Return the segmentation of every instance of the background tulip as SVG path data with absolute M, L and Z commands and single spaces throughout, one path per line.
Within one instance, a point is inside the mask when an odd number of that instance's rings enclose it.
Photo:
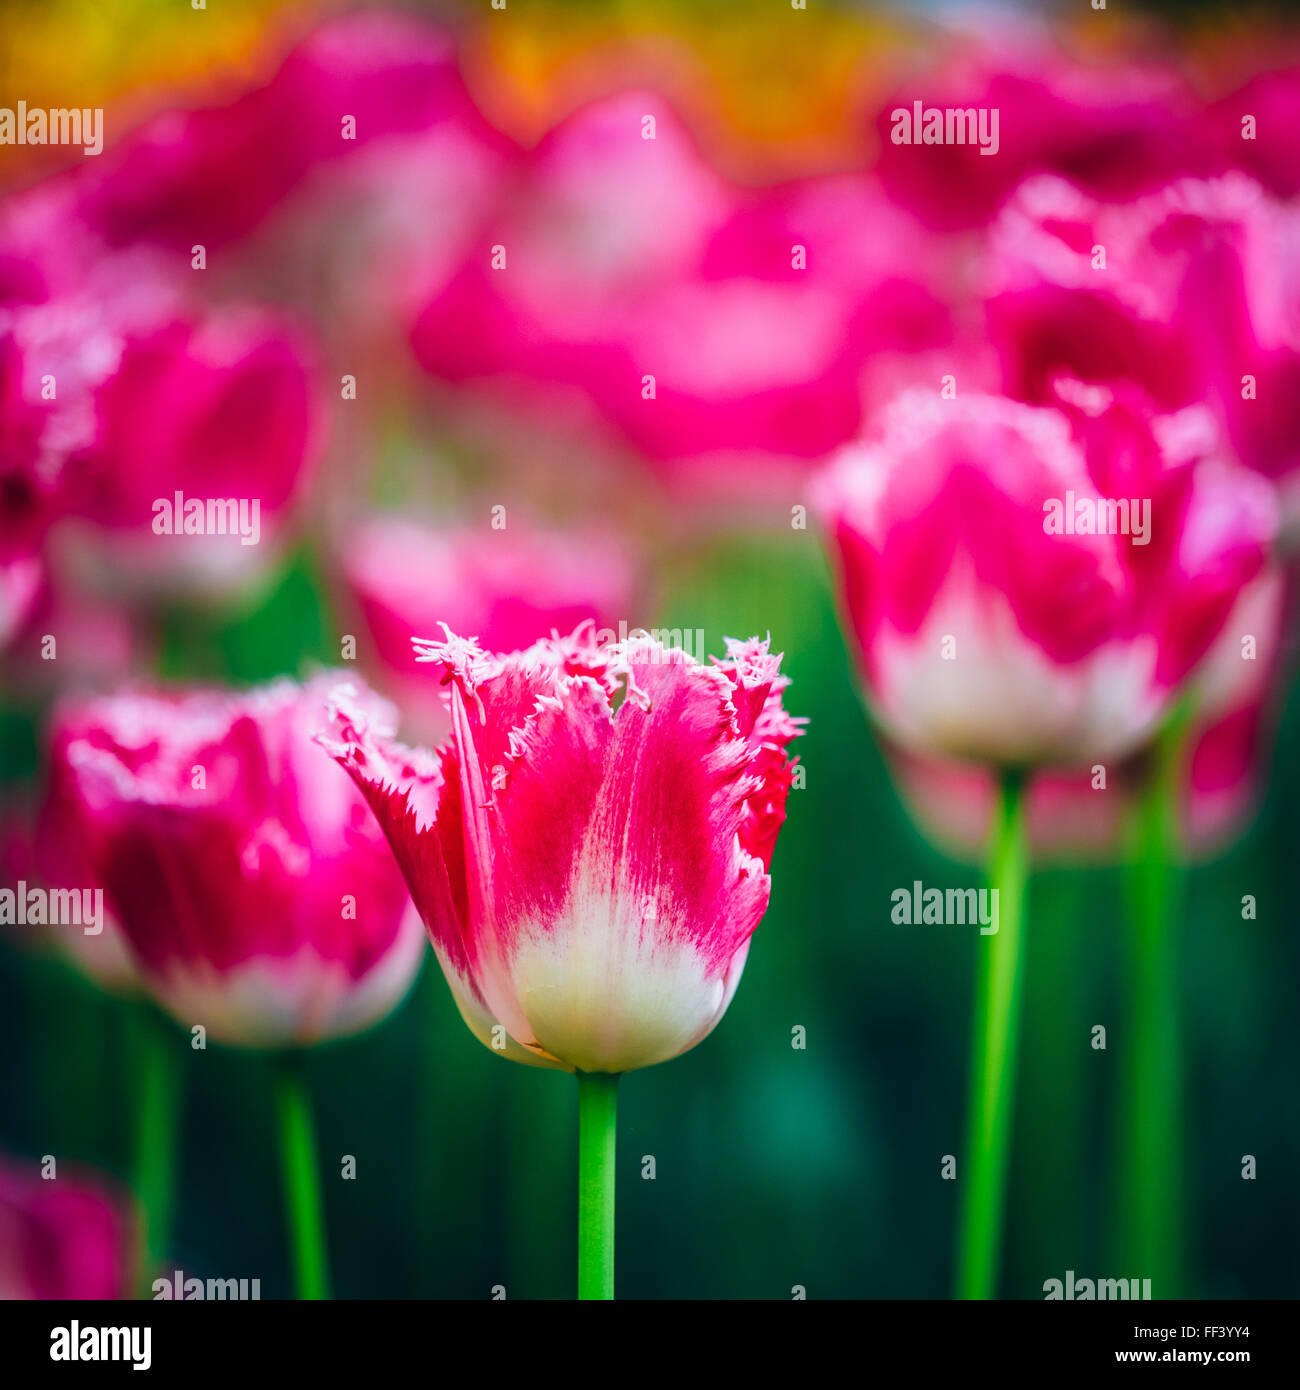
M 77 1300 L 121 1299 L 130 1296 L 134 1256 L 131 1214 L 123 1196 L 88 1174 L 58 1170 L 53 1178 L 42 1175 L 36 1162 L 21 1163 L 7 1155 L 0 1160 L 0 1299 Z
M 76 817 L 89 870 L 101 885 L 150 989 L 181 1023 L 202 1025 L 218 1041 L 262 1047 L 309 1043 L 362 1028 L 389 1012 L 409 984 L 420 959 L 419 928 L 377 826 L 362 800 L 310 741 L 325 718 L 324 695 L 338 678 L 322 676 L 301 687 L 286 681 L 242 695 L 203 691 L 176 696 L 134 693 L 68 705 L 55 721 L 51 757 L 58 802 Z
M 916 752 L 1001 766 L 1076 763 L 1121 756 L 1143 739 L 1217 634 L 1242 586 L 1260 570 L 1277 516 L 1270 491 L 1246 471 L 1183 456 L 1184 437 L 1108 394 L 1070 391 L 1058 411 L 976 394 L 947 401 L 919 393 L 906 394 L 884 415 L 874 440 L 843 453 L 823 480 L 821 498 L 840 564 L 843 600 L 872 709 L 893 738 Z M 1048 509 L 1122 498 L 1150 509 L 1150 541 L 1139 545 L 1132 534 L 1052 534 Z
M 359 615 L 370 638 L 363 646 L 374 681 L 398 700 L 404 724 L 413 736 L 437 744 L 450 732 L 449 715 L 438 687 L 438 671 L 419 659 L 410 642 L 411 633 L 436 630 L 440 619 L 459 631 L 476 631 L 487 650 L 518 651 L 555 632 L 569 632 L 585 621 L 614 634 L 640 607 L 638 564 L 621 538 L 603 532 L 571 533 L 529 527 L 517 521 L 506 531 L 477 527 L 437 528 L 400 518 L 378 516 L 348 531 L 341 542 L 341 569 L 351 609 Z
M 301 687 L 287 680 L 244 694 L 202 691 L 179 695 L 127 694 L 65 706 L 54 725 L 47 847 L 72 838 L 128 944 L 142 983 L 181 1024 L 227 1044 L 283 1049 L 355 1032 L 389 1013 L 407 991 L 423 955 L 420 925 L 378 828 L 359 794 L 312 742 L 325 717 L 324 693 L 338 678 L 327 674 Z M 299 1066 L 290 1053 L 282 1059 L 278 1101 L 298 1290 L 305 1297 L 323 1297 L 328 1287 L 313 1127 Z M 174 1041 L 156 1038 L 142 1077 L 140 1162 L 154 1258 L 165 1242 L 175 1115 Z M 367 692 L 356 697 L 367 708 L 379 707 Z

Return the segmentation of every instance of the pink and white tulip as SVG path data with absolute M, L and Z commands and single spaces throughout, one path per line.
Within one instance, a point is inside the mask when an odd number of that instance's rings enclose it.
M 1252 473 L 1200 455 L 1204 422 L 1192 417 L 1150 418 L 1127 396 L 1063 383 L 1058 408 L 1034 407 L 995 396 L 906 393 L 885 413 L 873 438 L 840 454 L 821 484 L 821 503 L 839 563 L 843 604 L 871 707 L 889 736 L 910 752 L 1001 766 L 1071 765 L 1120 758 L 1145 740 L 1221 629 L 1242 587 L 1261 569 L 1277 524 L 1272 491 Z M 1100 503 L 1120 497 L 1151 505 L 1148 544 L 1128 534 L 1057 534 L 1047 525 L 1054 506 L 1097 511 Z
M 736 989 L 752 935 L 768 904 L 770 862 L 793 773 L 784 750 L 800 729 L 781 704 L 786 681 L 766 642 L 729 643 L 728 656 L 709 667 L 649 639 L 599 647 L 587 624 L 565 640 L 543 640 L 525 651 L 498 657 L 460 638 L 416 643 L 448 688 L 453 733 L 437 754 L 403 748 L 346 691 L 337 696 L 334 734 L 325 745 L 354 776 L 389 837 L 463 1017 L 479 1040 L 519 1061 L 570 1070 L 617 1073 L 670 1059 L 699 1043 L 719 1022 Z
M 145 986 L 185 1026 L 200 1024 L 219 1042 L 262 1047 L 305 1044 L 358 1031 L 386 1015 L 406 992 L 423 955 L 420 925 L 379 828 L 361 796 L 312 742 L 326 720 L 326 693 L 339 683 L 337 674 L 319 676 L 304 686 L 285 680 L 242 694 L 206 690 L 177 695 L 131 693 L 72 703 L 57 714 L 52 737 L 51 794 L 45 828 L 48 849 L 63 834 L 77 837 L 86 870 L 103 891 Z M 357 704 L 382 719 L 388 708 L 366 692 L 356 692 Z

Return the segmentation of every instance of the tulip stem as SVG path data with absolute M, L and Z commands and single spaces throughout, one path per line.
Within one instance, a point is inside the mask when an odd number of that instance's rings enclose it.
M 577 1072 L 579 1110 L 578 1295 L 580 1300 L 608 1300 L 614 1298 L 614 1243 L 616 1123 L 618 1075 Z
M 140 1004 L 133 1012 L 138 1089 L 133 1162 L 135 1188 L 142 1214 L 137 1253 L 137 1275 L 143 1297 L 149 1296 L 154 1275 L 170 1244 L 174 1198 L 180 1086 L 179 1067 L 174 1049 L 178 1043 L 167 1022 L 148 1004 Z
M 1151 1279 L 1155 1297 L 1178 1298 L 1178 1216 L 1181 1206 L 1180 1128 L 1179 961 L 1174 932 L 1180 877 L 1175 866 L 1178 803 L 1184 738 L 1191 709 L 1185 703 L 1172 714 L 1152 748 L 1152 762 L 1136 809 L 1129 881 L 1130 1017 L 1131 1036 L 1125 1053 L 1122 1086 L 1123 1186 L 1120 1205 L 1123 1261 L 1139 1275 Z
M 1023 909 L 1028 869 L 1025 810 L 1026 776 L 1020 770 L 1003 771 L 989 860 L 989 881 L 995 893 L 997 931 L 980 938 L 977 989 L 973 1020 L 973 1064 L 968 1104 L 968 1121 L 957 1268 L 957 1294 L 963 1299 L 987 1299 L 996 1296 L 1014 1104 L 1021 1005 Z
M 287 1053 L 281 1060 L 277 1080 L 277 1108 L 279 1113 L 289 1233 L 297 1298 L 305 1301 L 329 1298 L 325 1231 L 314 1125 L 302 1057 Z

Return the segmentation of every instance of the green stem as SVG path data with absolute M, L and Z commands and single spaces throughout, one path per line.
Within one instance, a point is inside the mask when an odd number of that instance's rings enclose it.
M 279 1113 L 289 1232 L 297 1297 L 305 1301 L 329 1298 L 325 1228 L 313 1121 L 301 1058 L 291 1053 L 281 1059 L 277 1083 L 277 1108 Z
M 137 1064 L 136 1076 L 138 1087 L 133 1159 L 135 1187 L 142 1213 L 137 1256 L 137 1273 L 143 1296 L 148 1298 L 156 1269 L 169 1250 L 175 1194 L 180 1082 L 177 1036 L 149 1004 L 136 1006 L 132 1020 Z
M 578 1072 L 579 1122 L 579 1172 L 578 1297 L 583 1300 L 614 1298 L 614 1244 L 617 1075 Z
M 1151 1279 L 1155 1297 L 1178 1298 L 1179 1249 L 1181 1100 L 1179 962 L 1174 931 L 1182 876 L 1176 865 L 1182 754 L 1190 710 L 1185 706 L 1175 711 L 1154 745 L 1152 765 L 1141 792 L 1134 823 L 1134 847 L 1129 875 L 1130 1041 L 1125 1051 L 1122 1084 L 1123 1185 L 1121 1199 L 1122 1262 L 1138 1276 Z
M 997 931 L 980 939 L 972 1050 L 974 1059 L 968 1105 L 968 1122 L 957 1267 L 957 1294 L 964 1299 L 987 1299 L 996 1295 L 1014 1100 L 1021 996 L 1023 908 L 1028 867 L 1025 822 L 1025 775 L 1010 769 L 1003 773 L 991 847 L 989 879 L 997 895 Z

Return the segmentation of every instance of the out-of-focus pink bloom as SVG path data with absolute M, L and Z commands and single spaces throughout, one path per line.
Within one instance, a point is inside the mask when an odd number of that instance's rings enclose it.
M 1201 456 L 1195 418 L 1146 419 L 1122 396 L 1065 383 L 1059 408 L 1036 408 L 994 396 L 908 393 L 889 408 L 869 442 L 842 452 L 822 482 L 820 499 L 837 554 L 848 630 L 859 655 L 869 703 L 888 734 L 910 752 L 995 765 L 1072 765 L 1120 757 L 1142 741 L 1219 632 L 1242 586 L 1260 570 L 1277 524 L 1272 491 L 1253 474 Z M 1126 498 L 1124 526 L 1107 504 Z
M 4 253 L 0 274 L 0 647 L 16 634 L 30 614 L 43 584 L 41 554 L 49 529 L 68 512 L 81 479 L 76 454 L 94 439 L 94 419 L 88 393 L 111 359 L 112 347 L 83 315 L 74 324 L 47 304 L 44 272 L 34 258 L 16 249 Z
M 55 547 L 55 556 L 35 596 L 25 621 L 14 633 L 6 654 L 6 676 L 11 689 L 35 696 L 46 695 L 56 688 L 62 692 L 109 689 L 153 667 L 151 634 L 133 611 L 71 581 Z
M 457 70 L 453 43 L 440 29 L 410 16 L 365 13 L 342 17 L 321 27 L 293 50 L 269 82 L 222 106 L 159 114 L 82 177 L 82 215 L 113 245 L 152 240 L 188 255 L 193 244 L 215 248 L 252 232 L 313 171 L 382 140 L 422 132 L 449 118 L 482 125 Z
M 1217 852 L 1242 831 L 1261 795 L 1275 728 L 1288 618 L 1284 575 L 1270 565 L 1242 590 L 1219 635 L 1197 670 L 1192 694 L 1191 719 L 1181 751 L 1182 770 L 1177 815 L 1183 851 L 1196 858 Z M 1141 782 L 1149 770 L 1141 749 L 1121 765 L 1105 768 L 1104 786 L 1094 767 L 1040 771 L 1029 782 L 1027 814 L 1029 840 L 1035 862 L 1090 862 L 1115 860 L 1122 854 L 1127 818 L 1133 813 Z M 998 798 L 997 773 L 986 767 L 925 757 L 890 747 L 886 750 L 903 798 L 920 827 L 946 852 L 957 859 L 983 863 Z
M 1200 104 L 1183 79 L 1170 69 L 1149 64 L 1105 62 L 1093 66 L 1066 58 L 1047 41 L 998 32 L 995 46 L 964 30 L 948 43 L 937 61 L 900 83 L 876 115 L 880 178 L 889 195 L 932 225 L 948 229 L 979 227 L 988 221 L 1021 179 L 1040 171 L 1059 174 L 1102 198 L 1128 198 L 1181 176 L 1214 172 L 1216 142 L 1202 120 Z M 912 131 L 912 143 L 903 143 L 904 125 L 893 114 L 902 109 L 913 120 L 916 101 L 926 110 L 997 112 L 997 149 L 985 155 L 977 143 L 922 143 L 922 135 Z
M 589 625 L 567 639 L 542 641 L 523 653 L 497 657 L 460 638 L 419 644 L 449 686 L 453 734 L 437 755 L 403 748 L 346 695 L 337 698 L 336 737 L 325 744 L 356 779 L 388 834 L 464 1019 L 479 1039 L 518 1060 L 572 1070 L 616 1072 L 656 1064 L 695 1046 L 718 1023 L 737 986 L 751 936 L 768 903 L 770 859 L 793 775 L 784 750 L 799 728 L 782 707 L 783 678 L 765 642 L 730 643 L 728 657 L 710 668 L 651 640 L 599 647 Z
M 1294 135 L 1300 124 L 1300 66 L 1293 64 L 1282 68 L 1258 73 L 1213 106 L 1208 118 L 1221 144 L 1224 165 L 1245 170 L 1278 198 L 1291 198 L 1300 193 L 1300 149 Z M 1253 119 L 1253 130 L 1244 124 L 1247 117 Z
M 325 695 L 340 680 L 336 672 L 299 686 L 287 680 L 247 693 L 127 694 L 69 704 L 57 715 L 52 736 L 49 834 L 79 834 L 87 867 L 127 940 L 145 985 L 185 1025 L 203 1024 L 214 1039 L 248 1047 L 305 1044 L 359 1030 L 389 1013 L 410 984 L 422 954 L 420 926 L 382 836 L 363 799 L 311 741 L 326 721 Z M 365 692 L 355 695 L 359 705 L 383 718 L 388 708 Z
M 1005 391 L 1029 402 L 1051 401 L 1055 379 L 1063 374 L 1087 381 L 1137 384 L 1164 410 L 1177 409 L 1196 400 L 1201 377 L 1195 344 L 1175 325 L 1181 268 L 1150 241 L 1150 205 L 1104 205 L 1057 177 L 1041 177 L 1024 184 L 1008 204 L 989 233 L 988 334 L 1001 357 Z
M 0 1160 L 0 1299 L 29 1300 L 100 1300 L 130 1297 L 134 1251 L 133 1224 L 125 1198 L 109 1189 L 102 1181 L 80 1174 L 65 1177 L 61 1164 L 58 1177 L 43 1180 L 36 1162 L 25 1164 L 6 1156 Z
M 1213 407 L 1239 459 L 1279 485 L 1288 513 L 1300 502 L 1300 213 L 1273 201 L 1251 179 L 1237 174 L 1206 181 L 1184 180 L 1131 204 L 1101 205 L 1056 178 L 1027 183 L 1008 204 L 990 236 L 989 333 L 1001 356 L 1006 390 L 1031 402 L 1050 399 L 1054 379 L 1062 372 L 1092 381 L 1137 383 L 1167 410 L 1204 400 Z
M 1051 769 L 1037 773 L 1028 784 L 1026 815 L 1030 850 L 1035 863 L 1091 863 L 1113 859 L 1121 849 L 1124 815 L 1129 806 L 1127 787 L 1116 769 L 1109 769 L 1105 788 L 1095 785 L 1091 768 L 1064 770 Z M 935 844 L 954 859 L 980 864 L 985 862 L 999 793 L 997 772 L 977 764 L 935 759 L 889 747 L 886 753 L 901 796 L 918 825 Z
M 247 571 L 259 546 L 270 547 L 313 468 L 321 436 L 318 410 L 303 348 L 280 324 L 259 313 L 241 313 L 193 321 L 173 321 L 125 340 L 116 369 L 96 392 L 97 438 L 83 459 L 88 480 L 81 512 L 105 533 L 117 563 L 127 572 L 189 576 L 202 583 Z M 214 502 L 217 527 L 207 519 Z
M 852 437 L 861 420 L 860 375 L 874 352 L 931 348 L 951 334 L 940 286 L 940 257 L 921 254 L 918 228 L 861 178 L 821 178 L 761 193 L 745 193 L 724 183 L 706 163 L 659 96 L 629 92 L 582 109 L 542 141 L 496 215 L 489 216 L 474 256 L 429 303 L 413 329 L 414 350 L 427 371 L 450 381 L 520 377 L 579 392 L 636 447 L 674 472 L 686 461 L 808 460 Z M 652 117 L 655 138 L 642 138 Z
M 83 828 L 76 821 L 74 808 L 65 805 L 56 819 L 45 809 L 38 832 L 35 808 L 15 803 L 0 818 L 0 878 L 8 887 L 23 882 L 30 888 L 94 892 L 96 885 L 86 863 L 81 837 Z M 100 929 L 87 933 L 85 921 L 65 920 L 60 909 L 58 921 L 14 926 L 6 929 L 14 944 L 30 951 L 53 947 L 100 987 L 117 994 L 131 993 L 136 984 L 136 972 L 118 927 L 106 907 L 94 925 Z
M 1286 672 L 1291 669 L 1293 652 L 1288 649 L 1295 605 L 1284 571 L 1273 565 L 1245 588 L 1198 673 L 1192 723 L 1188 736 L 1180 819 L 1183 842 L 1191 854 L 1215 853 L 1237 836 L 1248 822 L 1265 790 Z
M 400 703 L 404 726 L 421 741 L 438 743 L 451 730 L 436 671 L 419 661 L 410 641 L 413 635 L 436 631 L 443 620 L 455 630 L 472 633 L 488 651 L 518 651 L 555 632 L 570 632 L 586 620 L 616 632 L 620 621 L 634 630 L 641 576 L 626 547 L 607 534 L 542 532 L 512 521 L 509 532 L 478 528 L 439 529 L 395 517 L 375 517 L 350 532 L 342 546 L 341 569 L 351 602 L 368 630 L 373 659 L 366 663 L 376 683 Z
M 4 650 L 29 618 L 37 601 L 42 581 L 41 565 L 35 555 L 20 556 L 0 562 L 0 651 Z
M 313 468 L 323 432 L 320 404 L 310 377 L 311 357 L 298 332 L 267 311 L 229 307 L 210 310 L 194 302 L 192 289 L 152 251 L 110 256 L 78 227 L 63 197 L 33 194 L 7 209 L 0 241 L 14 261 L 33 270 L 27 301 L 0 308 L 0 474 L 7 482 L 0 505 L 0 556 L 33 551 L 55 520 L 76 513 L 99 527 L 96 549 L 111 550 L 110 578 L 117 583 L 136 575 L 204 585 L 262 566 L 292 502 Z M 243 506 L 244 534 L 211 534 L 221 526 L 231 529 L 230 501 Z
M 1279 204 L 1243 175 L 1219 180 L 1181 183 L 1149 206 L 1150 240 L 1179 268 L 1179 296 L 1174 328 L 1196 346 L 1207 399 L 1215 406 L 1238 458 L 1277 484 L 1290 522 L 1300 519 L 1300 209 Z

